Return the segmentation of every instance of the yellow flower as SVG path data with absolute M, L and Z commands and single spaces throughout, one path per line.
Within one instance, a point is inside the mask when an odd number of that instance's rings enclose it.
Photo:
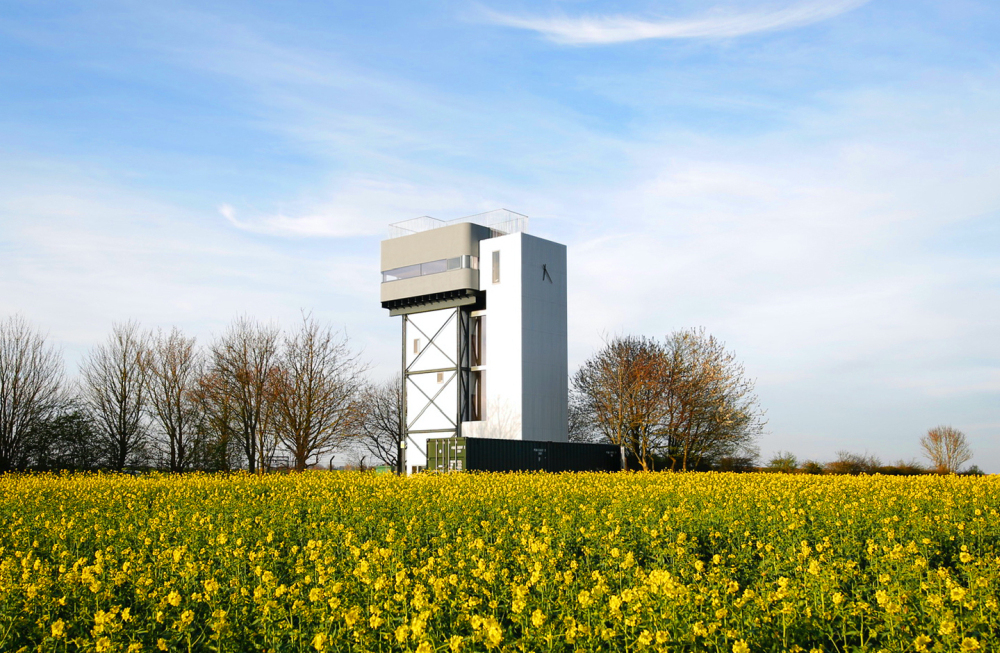
M 432 653 L 433 649 L 429 642 L 425 640 L 420 643 L 416 649 L 416 653 Z
M 962 551 L 959 557 L 961 562 L 964 563 L 968 563 L 972 561 L 973 557 L 968 553 L 964 551 Z
M 485 628 L 485 639 L 488 648 L 494 648 L 498 646 L 503 638 L 502 630 L 497 621 L 491 617 L 486 621 Z
M 962 652 L 969 652 L 976 651 L 980 650 L 980 643 L 976 639 L 967 637 L 962 640 L 961 647 Z
M 449 648 L 453 653 L 457 653 L 461 648 L 463 642 L 463 638 L 458 635 L 452 635 L 449 640 Z
M 405 624 L 398 627 L 395 631 L 395 636 L 396 640 L 400 643 L 404 643 L 407 639 L 409 634 L 409 626 Z
M 160 638 L 157 642 L 157 648 L 162 651 L 167 651 L 168 649 L 167 641 L 162 638 Z
M 175 607 L 179 606 L 181 599 L 180 594 L 176 591 L 171 590 L 167 597 L 167 602 L 171 605 Z
M 317 651 L 323 651 L 325 650 L 328 637 L 326 633 L 320 632 L 315 634 L 313 638 L 311 643 L 313 648 Z
M 546 618 L 544 614 L 540 609 L 535 609 L 531 617 L 531 622 L 533 626 L 537 628 L 542 626 L 545 622 Z
M 735 642 L 732 648 L 732 653 L 749 653 L 750 649 L 748 645 L 745 640 L 740 640 Z
M 585 608 L 591 605 L 592 601 L 590 592 L 586 590 L 581 590 L 578 595 L 577 599 L 581 607 Z
M 100 637 L 96 643 L 95 648 L 98 653 L 102 653 L 110 649 L 111 643 L 109 637 Z
M 315 602 L 319 601 L 323 599 L 323 593 L 321 589 L 317 587 L 315 587 L 310 590 L 308 597 L 311 602 Z
M 651 633 L 647 630 L 643 630 L 640 634 L 636 641 L 637 646 L 640 648 L 644 648 L 648 646 L 652 643 L 653 637 Z
M 932 641 L 932 639 L 926 635 L 921 635 L 916 637 L 914 641 L 914 648 L 918 651 L 926 651 L 928 646 Z

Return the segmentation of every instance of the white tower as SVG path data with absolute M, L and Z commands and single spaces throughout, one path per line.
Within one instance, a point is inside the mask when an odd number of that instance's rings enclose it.
M 425 217 L 390 225 L 390 237 L 381 243 L 381 305 L 402 318 L 402 367 L 406 439 L 404 468 L 410 474 L 426 465 L 426 439 L 454 436 L 557 441 L 567 441 L 567 353 L 566 246 L 527 234 L 527 217 L 503 209 L 447 222 Z

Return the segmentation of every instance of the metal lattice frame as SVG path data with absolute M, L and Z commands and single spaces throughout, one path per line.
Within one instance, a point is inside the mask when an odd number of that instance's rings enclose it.
M 400 452 L 399 472 L 406 472 L 405 446 L 415 446 L 425 457 L 427 452 L 423 451 L 410 435 L 436 433 L 444 437 L 461 436 L 461 422 L 471 419 L 471 386 L 470 319 L 469 309 L 457 306 L 434 334 L 429 334 L 414 323 L 406 313 L 402 317 L 402 362 L 403 374 L 401 416 L 401 424 L 404 428 L 406 444 Z M 437 409 L 448 421 L 451 428 L 416 430 L 411 428 L 430 409 Z M 432 347 L 440 352 L 451 365 L 446 367 L 416 370 L 412 369 Z M 439 390 L 432 395 L 427 393 L 415 381 L 411 383 L 411 377 L 433 374 L 448 374 Z M 452 415 L 440 406 L 437 402 L 449 385 L 456 378 L 456 414 Z M 407 364 L 407 343 L 411 335 L 410 328 L 427 341 L 411 362 Z M 408 395 L 411 388 L 424 396 L 426 403 L 412 418 L 408 413 Z M 452 321 L 457 321 L 456 342 L 447 344 L 443 335 Z

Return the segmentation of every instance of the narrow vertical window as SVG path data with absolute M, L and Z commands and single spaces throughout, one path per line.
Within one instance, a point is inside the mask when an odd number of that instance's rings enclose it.
M 471 382 L 472 386 L 471 397 L 471 410 L 470 421 L 481 421 L 483 418 L 483 372 L 480 370 L 471 373 Z
M 438 372 L 437 375 L 437 383 L 441 385 L 444 381 L 444 373 L 442 372 Z
M 471 317 L 470 324 L 470 357 L 472 366 L 478 366 L 483 365 L 482 332 L 483 316 Z
M 415 354 L 419 353 L 420 338 L 415 338 L 413 341 L 413 353 Z
M 500 251 L 492 251 L 492 283 L 500 283 Z

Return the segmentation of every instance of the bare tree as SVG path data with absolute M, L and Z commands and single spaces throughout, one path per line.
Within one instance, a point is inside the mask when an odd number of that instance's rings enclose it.
M 603 436 L 597 427 L 589 410 L 587 399 L 581 392 L 577 391 L 575 387 L 571 386 L 569 395 L 567 416 L 568 420 L 568 441 L 573 442 L 582 442 L 586 443 L 599 442 Z
M 63 378 L 63 363 L 58 353 L 46 344 L 44 336 L 34 329 L 20 316 L 14 315 L 0 322 L 0 471 L 8 471 L 22 464 L 24 445 L 31 431 L 47 419 L 58 405 Z
M 285 338 L 284 349 L 275 378 L 275 395 L 277 411 L 276 431 L 279 439 L 290 451 L 297 471 L 302 471 L 320 456 L 338 447 L 348 434 L 348 429 L 357 422 L 359 394 L 363 384 L 364 367 L 350 347 L 346 336 L 335 331 L 329 325 L 321 325 L 310 315 L 304 315 L 299 331 Z
M 664 397 L 668 387 L 664 384 L 665 359 L 663 347 L 653 339 L 634 336 L 613 338 L 594 356 L 583 364 L 574 377 L 573 384 L 578 399 L 604 437 L 613 444 L 625 447 L 627 452 L 635 456 L 644 470 L 651 469 L 655 444 L 667 404 Z
M 121 470 L 127 465 L 139 463 L 144 459 L 148 432 L 145 415 L 148 400 L 147 389 L 147 374 L 149 367 L 144 359 L 148 350 L 147 339 L 136 322 L 116 323 L 107 342 L 94 348 L 83 361 L 81 372 L 83 399 L 94 421 L 106 462 L 114 469 Z
M 176 327 L 166 334 L 160 332 L 151 340 L 148 355 L 146 355 L 150 413 L 162 437 L 169 468 L 171 472 L 182 472 L 190 469 L 199 453 L 201 438 L 202 403 L 198 401 L 197 386 L 203 372 L 203 361 L 195 347 L 195 338 L 186 338 Z
M 756 457 L 754 442 L 761 433 L 765 422 L 750 380 L 745 378 L 743 368 L 719 341 L 698 329 L 675 332 L 662 344 L 650 338 L 631 336 L 614 338 L 582 366 L 573 379 L 573 403 L 577 409 L 576 420 L 588 415 L 595 428 L 611 443 L 622 445 L 644 470 L 651 469 L 657 460 L 665 461 L 671 469 L 687 470 L 702 467 L 706 462 L 732 458 Z M 577 423 L 574 429 L 577 438 L 586 437 L 588 427 Z
M 240 317 L 233 322 L 222 337 L 211 346 L 210 393 L 207 398 L 217 407 L 213 412 L 216 418 L 226 417 L 226 429 L 231 431 L 242 448 L 248 470 L 253 473 L 262 473 L 268 468 L 277 445 L 274 430 L 275 406 L 274 389 L 279 360 L 279 330 L 274 325 L 263 325 L 247 317 Z
M 402 387 L 399 374 L 384 382 L 376 384 L 370 383 L 362 389 L 360 403 L 360 419 L 356 431 L 358 435 L 358 445 L 374 458 L 401 471 L 399 467 L 400 463 L 399 452 L 405 436 L 401 419 L 400 409 L 402 400 Z
M 754 452 L 754 442 L 762 433 L 766 422 L 754 390 L 754 382 L 746 378 L 744 369 L 733 353 L 726 351 L 724 344 L 700 328 L 675 332 L 668 337 L 665 344 L 666 365 L 663 378 L 668 390 L 664 395 L 667 404 L 662 436 L 663 450 L 673 469 L 696 469 L 706 460 L 733 456 L 743 452 Z
M 959 430 L 949 426 L 942 425 L 931 429 L 921 438 L 920 443 L 925 455 L 938 473 L 957 473 L 965 463 L 972 459 L 972 452 L 966 440 L 965 434 Z
M 243 448 L 239 443 L 241 430 L 234 407 L 234 401 L 225 390 L 219 375 L 213 371 L 207 371 L 199 378 L 193 393 L 194 400 L 202 417 L 198 425 L 199 434 L 198 438 L 202 443 L 203 453 L 200 466 L 207 469 L 227 471 L 240 468 L 243 463 Z

